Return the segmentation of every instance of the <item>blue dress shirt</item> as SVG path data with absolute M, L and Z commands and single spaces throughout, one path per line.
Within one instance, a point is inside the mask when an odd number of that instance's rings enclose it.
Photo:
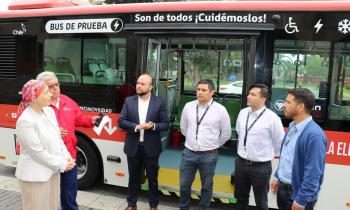
M 282 149 L 280 157 L 279 165 L 277 174 L 280 181 L 285 182 L 283 183 L 291 184 L 292 168 L 294 157 L 295 146 L 298 138 L 304 129 L 307 124 L 312 120 L 311 116 L 305 119 L 296 125 L 294 121 L 289 124 L 288 132 L 283 141 Z

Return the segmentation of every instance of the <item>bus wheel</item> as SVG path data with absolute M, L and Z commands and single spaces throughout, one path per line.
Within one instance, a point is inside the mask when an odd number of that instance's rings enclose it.
M 78 188 L 81 189 L 85 189 L 93 185 L 96 181 L 98 177 L 99 171 L 97 154 L 96 154 L 94 149 L 92 145 L 88 142 L 88 140 L 81 136 L 77 135 L 78 139 L 77 150 L 77 159 L 76 157 L 77 170 Z

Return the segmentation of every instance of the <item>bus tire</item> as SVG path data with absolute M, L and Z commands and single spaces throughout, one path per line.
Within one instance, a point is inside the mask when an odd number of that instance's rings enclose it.
M 85 138 L 79 135 L 77 135 L 78 140 L 77 147 L 77 156 L 76 160 L 77 168 L 77 175 L 78 189 L 82 190 L 91 187 L 96 182 L 100 172 L 98 162 L 98 156 L 92 144 Z

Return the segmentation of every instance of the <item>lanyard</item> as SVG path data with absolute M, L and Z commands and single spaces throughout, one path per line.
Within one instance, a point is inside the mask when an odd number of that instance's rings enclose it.
M 247 137 L 248 133 L 251 129 L 253 126 L 257 121 L 263 114 L 266 110 L 266 107 L 258 116 L 249 127 L 248 129 L 249 114 L 249 111 L 248 114 L 246 121 L 246 125 L 245 130 L 246 130 L 244 140 L 244 148 L 246 145 Z
M 294 126 L 288 133 L 286 137 L 285 141 L 283 141 L 284 146 L 287 146 L 297 132 L 298 130 L 297 131 L 296 126 Z
M 196 141 L 198 137 L 199 124 L 200 125 L 204 117 L 207 113 L 210 107 L 213 103 L 215 101 L 212 101 L 210 105 L 208 105 L 206 109 L 205 110 L 205 111 L 200 119 L 198 119 L 199 115 L 199 110 L 198 112 L 199 106 L 197 103 L 196 110 L 196 124 L 197 122 L 196 131 Z

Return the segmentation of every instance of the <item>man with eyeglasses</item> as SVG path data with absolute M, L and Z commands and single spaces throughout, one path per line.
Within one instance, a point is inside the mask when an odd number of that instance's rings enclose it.
M 64 142 L 68 150 L 73 158 L 76 159 L 77 153 L 76 146 L 77 142 L 77 138 L 75 134 L 75 127 L 81 127 L 92 128 L 99 116 L 90 117 L 82 114 L 79 107 L 77 103 L 67 96 L 60 93 L 60 85 L 56 76 L 53 72 L 46 71 L 39 74 L 36 79 L 40 80 L 45 82 L 49 88 L 49 90 L 52 95 L 50 107 L 55 111 L 56 117 L 61 131 L 61 135 Z M 67 172 L 61 173 L 61 210 L 78 210 L 78 205 L 76 201 L 77 191 L 77 165 L 72 170 Z

